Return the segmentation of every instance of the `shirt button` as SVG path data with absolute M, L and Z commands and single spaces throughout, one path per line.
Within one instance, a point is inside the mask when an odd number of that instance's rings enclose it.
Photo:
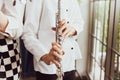
M 68 9 L 66 9 L 66 12 L 68 12 Z
M 78 41 L 76 38 L 75 41 Z
M 72 50 L 75 48 L 71 47 L 71 51 Z
M 69 23 L 69 21 L 66 22 Z
M 16 0 L 14 0 L 13 5 L 14 7 L 16 4 Z

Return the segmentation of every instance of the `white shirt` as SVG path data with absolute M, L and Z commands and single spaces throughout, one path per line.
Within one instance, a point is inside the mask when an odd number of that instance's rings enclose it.
M 1 11 L 4 15 L 5 13 L 5 15 L 8 19 L 8 23 L 9 22 L 6 28 L 5 32 L 9 34 L 2 33 L 0 30 L 0 37 L 5 36 L 16 39 L 20 37 L 21 36 L 23 31 L 23 26 L 22 28 L 23 24 L 22 21 L 23 17 L 25 2 L 27 0 L 22 1 L 24 0 L 19 1 L 21 0 L 16 0 L 16 4 L 14 6 L 13 3 L 14 5 L 14 0 L 0 0 L 0 13 Z M 0 20 L 2 20 L 1 18 Z
M 29 52 L 30 51 L 33 54 L 34 58 L 34 67 L 36 71 L 40 71 L 41 73 L 50 74 L 56 74 L 56 67 L 54 64 L 50 65 L 46 65 L 43 61 L 39 61 L 41 57 L 47 53 L 48 53 L 51 48 L 51 43 L 55 41 L 55 33 L 51 28 L 56 25 L 56 19 L 57 5 L 57 1 L 59 0 L 32 0 L 32 1 L 30 9 L 28 6 L 30 12 L 26 12 L 29 13 L 25 15 L 27 15 L 24 27 L 24 33 L 22 37 L 22 38 L 24 42 L 25 46 Z M 61 0 L 61 18 L 67 20 L 71 26 L 75 28 L 77 32 L 77 36 L 83 30 L 83 20 L 81 17 L 81 16 L 78 3 L 77 4 L 77 0 Z M 81 55 L 79 47 L 76 41 L 74 40 L 78 37 L 76 36 L 74 36 L 65 39 L 62 45 L 62 47 L 65 53 L 62 57 L 62 67 L 64 72 L 74 70 L 75 68 L 75 59 L 81 58 Z

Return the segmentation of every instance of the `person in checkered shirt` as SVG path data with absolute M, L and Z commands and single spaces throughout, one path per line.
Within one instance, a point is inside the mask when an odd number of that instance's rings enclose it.
M 18 46 L 19 48 L 18 43 L 18 39 L 21 35 L 23 31 L 22 29 L 23 23 L 22 25 L 22 20 L 23 16 L 22 18 L 24 11 L 24 5 L 25 5 L 22 0 L 0 0 L 0 80 L 18 80 L 20 75 L 20 68 L 21 60 L 19 51 Z

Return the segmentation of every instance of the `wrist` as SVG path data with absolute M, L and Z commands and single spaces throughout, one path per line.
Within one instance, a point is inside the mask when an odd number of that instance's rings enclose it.
M 41 61 L 45 61 L 44 60 L 47 56 L 49 54 L 47 54 L 43 55 L 40 59 Z

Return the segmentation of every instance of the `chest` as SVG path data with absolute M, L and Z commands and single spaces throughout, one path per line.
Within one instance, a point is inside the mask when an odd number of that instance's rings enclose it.
M 15 0 L 0 0 L 0 10 L 3 11 L 4 11 L 4 8 L 9 7 L 7 9 L 11 7 L 11 6 L 15 6 L 14 5 Z M 18 0 L 15 1 L 17 2 Z
M 53 14 L 53 15 L 57 13 L 58 11 L 58 0 L 51 0 L 53 1 L 48 0 L 44 0 L 44 5 L 43 6 L 44 10 L 48 12 L 48 14 Z M 71 11 L 71 8 L 72 6 L 70 0 L 61 0 L 60 3 L 61 4 L 60 7 L 61 14 L 62 16 L 66 16 L 68 14 L 70 13 L 67 13 Z

